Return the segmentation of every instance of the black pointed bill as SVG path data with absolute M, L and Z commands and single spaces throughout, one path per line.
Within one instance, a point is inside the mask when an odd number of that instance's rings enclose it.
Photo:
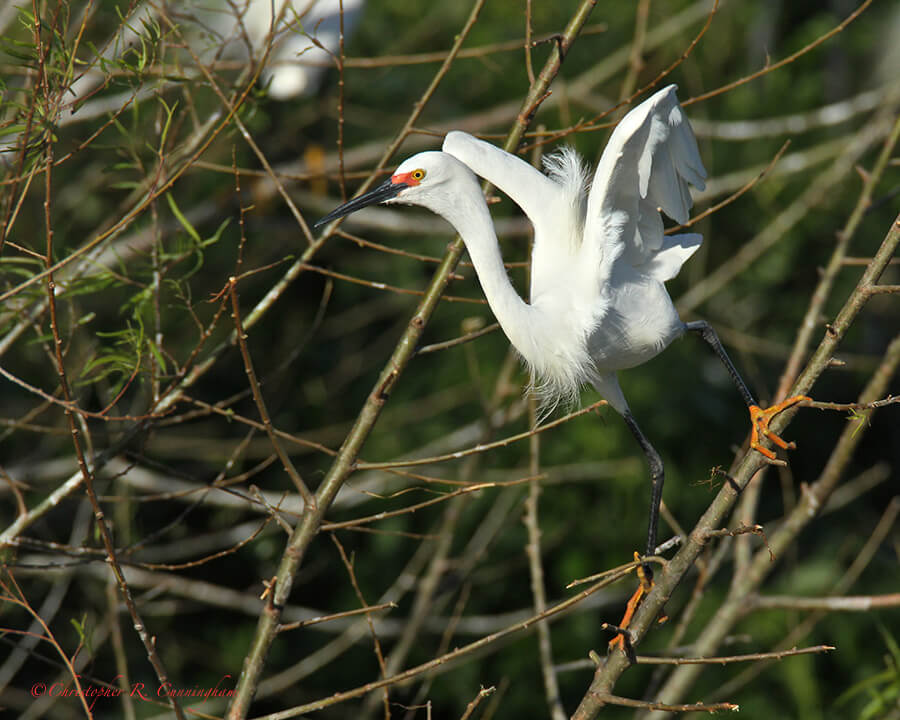
M 316 228 L 336 219 L 350 214 L 370 205 L 382 203 L 395 197 L 403 190 L 410 186 L 406 182 L 389 179 L 374 189 L 339 206 L 313 224 Z

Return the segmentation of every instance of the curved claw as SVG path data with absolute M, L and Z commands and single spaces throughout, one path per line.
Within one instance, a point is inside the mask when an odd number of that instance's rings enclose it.
M 776 415 L 791 406 L 804 401 L 811 401 L 811 398 L 804 395 L 798 395 L 789 398 L 768 408 L 763 409 L 755 405 L 749 406 L 752 427 L 751 434 L 750 448 L 756 450 L 770 460 L 775 460 L 776 456 L 774 452 L 760 445 L 760 436 L 764 437 L 783 449 L 793 449 L 797 446 L 792 442 L 787 442 L 769 429 L 769 423 Z

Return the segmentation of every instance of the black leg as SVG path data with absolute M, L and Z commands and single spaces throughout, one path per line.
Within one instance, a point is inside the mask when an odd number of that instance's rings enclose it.
M 660 506 L 664 482 L 664 466 L 660 456 L 641 431 L 631 413 L 627 411 L 622 416 L 644 453 L 649 467 L 651 484 L 651 496 L 646 556 L 654 555 L 657 544 L 657 531 Z M 652 571 L 649 565 L 645 565 L 643 570 L 647 573 L 648 579 L 652 579 Z
M 761 445 L 759 439 L 766 438 L 776 445 L 784 449 L 793 449 L 796 445 L 785 441 L 768 428 L 773 417 L 788 408 L 800 402 L 810 402 L 810 398 L 804 395 L 795 395 L 765 409 L 758 407 L 754 397 L 729 358 L 713 328 L 706 321 L 695 321 L 685 324 L 685 330 L 699 334 L 711 346 L 727 369 L 748 407 L 750 413 L 752 429 L 749 449 L 757 451 L 774 463 L 784 465 L 784 461 L 777 460 L 775 452 Z
M 701 320 L 685 323 L 685 327 L 687 331 L 699 334 L 712 348 L 725 366 L 735 384 L 749 407 L 757 405 L 756 401 L 727 354 L 715 331 L 706 321 Z

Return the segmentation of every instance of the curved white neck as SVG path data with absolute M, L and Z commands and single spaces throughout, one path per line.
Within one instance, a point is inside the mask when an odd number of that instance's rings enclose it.
M 452 175 L 430 194 L 420 198 L 419 203 L 443 217 L 454 226 L 466 245 L 488 303 L 507 337 L 529 367 L 533 384 L 544 410 L 550 410 L 559 400 L 574 401 L 582 384 L 598 378 L 589 350 L 587 339 L 591 328 L 578 325 L 569 303 L 570 295 L 564 286 L 558 287 L 554 303 L 545 293 L 536 304 L 527 304 L 515 290 L 506 272 L 490 213 L 474 174 L 457 160 L 447 160 L 445 168 Z
M 527 359 L 533 357 L 530 348 L 534 341 L 532 316 L 535 310 L 521 298 L 513 286 L 506 272 L 492 220 L 483 196 L 477 183 L 472 176 L 471 182 L 462 183 L 446 196 L 447 203 L 433 209 L 454 226 L 464 242 L 487 300 L 502 329 L 515 348 Z

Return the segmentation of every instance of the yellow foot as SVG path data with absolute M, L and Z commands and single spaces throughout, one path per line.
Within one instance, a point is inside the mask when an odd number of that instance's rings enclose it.
M 800 402 L 812 400 L 808 396 L 798 395 L 789 398 L 768 408 L 762 409 L 755 405 L 749 407 L 752 427 L 751 434 L 750 448 L 756 450 L 770 460 L 775 460 L 775 453 L 759 444 L 760 436 L 767 438 L 782 449 L 793 449 L 797 446 L 792 442 L 787 442 L 769 429 L 769 424 L 772 418 L 787 408 Z
M 635 612 L 639 606 L 644 596 L 649 593 L 653 586 L 653 581 L 646 573 L 642 564 L 638 564 L 636 568 L 639 579 L 639 585 L 627 603 L 626 610 L 620 623 L 616 629 L 620 631 L 627 629 Z M 609 649 L 611 650 L 617 647 L 627 654 L 629 654 L 625 642 L 625 637 L 622 632 L 618 632 L 615 638 L 609 642 Z M 636 562 L 640 563 L 640 555 L 635 551 L 634 556 Z

